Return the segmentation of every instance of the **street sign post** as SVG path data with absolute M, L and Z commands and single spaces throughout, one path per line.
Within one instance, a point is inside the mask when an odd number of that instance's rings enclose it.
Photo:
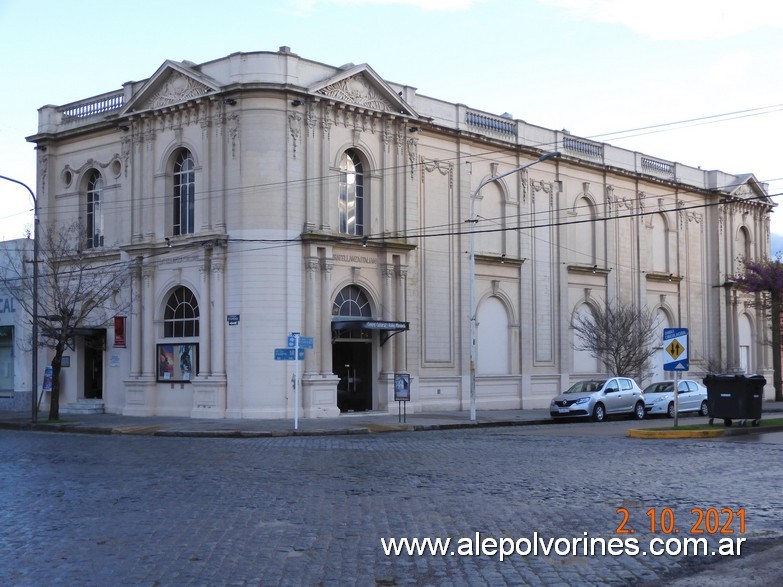
M 675 371 L 673 395 L 674 397 L 674 427 L 678 427 L 679 393 L 679 384 L 682 371 L 686 371 L 689 369 L 688 348 L 688 328 L 665 328 L 663 334 L 664 362 L 663 367 L 664 371 Z
M 314 348 L 314 338 L 301 336 L 299 332 L 290 332 L 287 338 L 287 348 L 278 348 L 274 349 L 274 359 L 284 361 L 296 361 L 295 365 L 294 384 L 294 430 L 298 429 L 299 393 L 299 363 L 304 360 L 304 350 Z

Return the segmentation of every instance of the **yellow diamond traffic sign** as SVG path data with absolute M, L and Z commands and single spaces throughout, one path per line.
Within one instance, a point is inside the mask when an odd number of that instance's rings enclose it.
M 676 338 L 666 348 L 666 352 L 675 360 L 684 352 L 684 348 Z

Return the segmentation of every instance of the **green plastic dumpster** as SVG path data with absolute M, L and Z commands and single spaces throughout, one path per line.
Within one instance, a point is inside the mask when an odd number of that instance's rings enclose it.
M 715 418 L 724 420 L 724 426 L 731 426 L 734 420 L 743 420 L 743 425 L 750 421 L 753 426 L 758 426 L 761 419 L 763 395 L 763 389 L 766 384 L 766 379 L 758 375 L 708 375 L 702 379 L 708 393 L 708 412 L 711 424 Z

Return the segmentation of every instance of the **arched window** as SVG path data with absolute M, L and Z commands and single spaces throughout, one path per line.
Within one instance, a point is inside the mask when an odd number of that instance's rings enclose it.
M 332 316 L 355 317 L 372 317 L 372 314 L 369 300 L 364 292 L 356 286 L 351 285 L 342 289 L 337 295 L 333 304 Z
M 97 170 L 92 170 L 88 177 L 86 195 L 86 247 L 91 248 L 102 247 L 104 242 L 103 229 L 103 217 L 101 205 L 104 182 L 100 174 Z
M 509 329 L 509 317 L 506 307 L 499 298 L 494 296 L 488 298 L 481 303 L 477 312 L 477 371 L 481 374 L 507 374 L 511 372 Z
M 364 235 L 363 178 L 363 165 L 357 153 L 352 150 L 344 152 L 341 162 L 340 169 L 338 210 L 339 233 L 353 235 Z
M 174 163 L 173 174 L 173 235 L 190 234 L 194 233 L 195 187 L 195 163 L 190 151 L 185 149 L 179 152 Z
M 578 337 L 573 329 L 571 330 L 573 353 L 573 373 L 597 374 L 602 371 L 601 363 L 589 350 L 584 348 L 584 342 Z M 591 316 L 595 318 L 592 309 L 587 303 L 582 303 L 573 315 L 574 321 L 583 320 Z
M 372 318 L 372 311 L 369 299 L 363 290 L 353 284 L 345 287 L 339 292 L 335 298 L 332 309 L 332 315 L 336 317 L 359 318 Z M 359 339 L 368 337 L 368 332 L 358 328 L 350 328 L 350 320 L 347 325 L 343 323 L 338 330 L 338 336 L 341 338 L 348 338 Z
M 164 337 L 169 338 L 199 337 L 199 307 L 195 296 L 190 289 L 180 286 L 171 293 L 167 302 L 164 313 Z
M 672 323 L 668 313 L 662 308 L 656 309 L 656 331 L 658 334 L 655 346 L 659 348 L 654 357 L 651 363 L 651 381 L 657 381 L 671 378 L 672 373 L 663 370 L 663 365 L 671 361 L 671 357 L 666 351 L 663 344 L 663 332 L 666 328 L 670 328 Z

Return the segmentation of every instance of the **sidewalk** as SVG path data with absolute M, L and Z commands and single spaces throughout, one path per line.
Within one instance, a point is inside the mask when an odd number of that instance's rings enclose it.
M 436 412 L 407 414 L 404 418 L 396 413 L 378 412 L 345 413 L 333 418 L 299 419 L 297 429 L 293 419 L 252 420 L 242 419 L 193 419 L 181 417 L 153 416 L 147 417 L 125 416 L 115 414 L 61 415 L 61 422 L 47 423 L 47 413 L 39 414 L 37 423 L 32 425 L 30 413 L 0 411 L 0 429 L 107 434 L 120 434 L 180 437 L 257 437 L 304 435 L 332 435 L 365 434 L 398 431 L 439 430 L 460 428 L 516 426 L 552 423 L 548 409 L 478 410 L 476 421 L 471 421 L 467 411 Z M 763 402 L 764 418 L 783 417 L 783 402 Z M 672 420 L 655 419 L 661 427 Z

